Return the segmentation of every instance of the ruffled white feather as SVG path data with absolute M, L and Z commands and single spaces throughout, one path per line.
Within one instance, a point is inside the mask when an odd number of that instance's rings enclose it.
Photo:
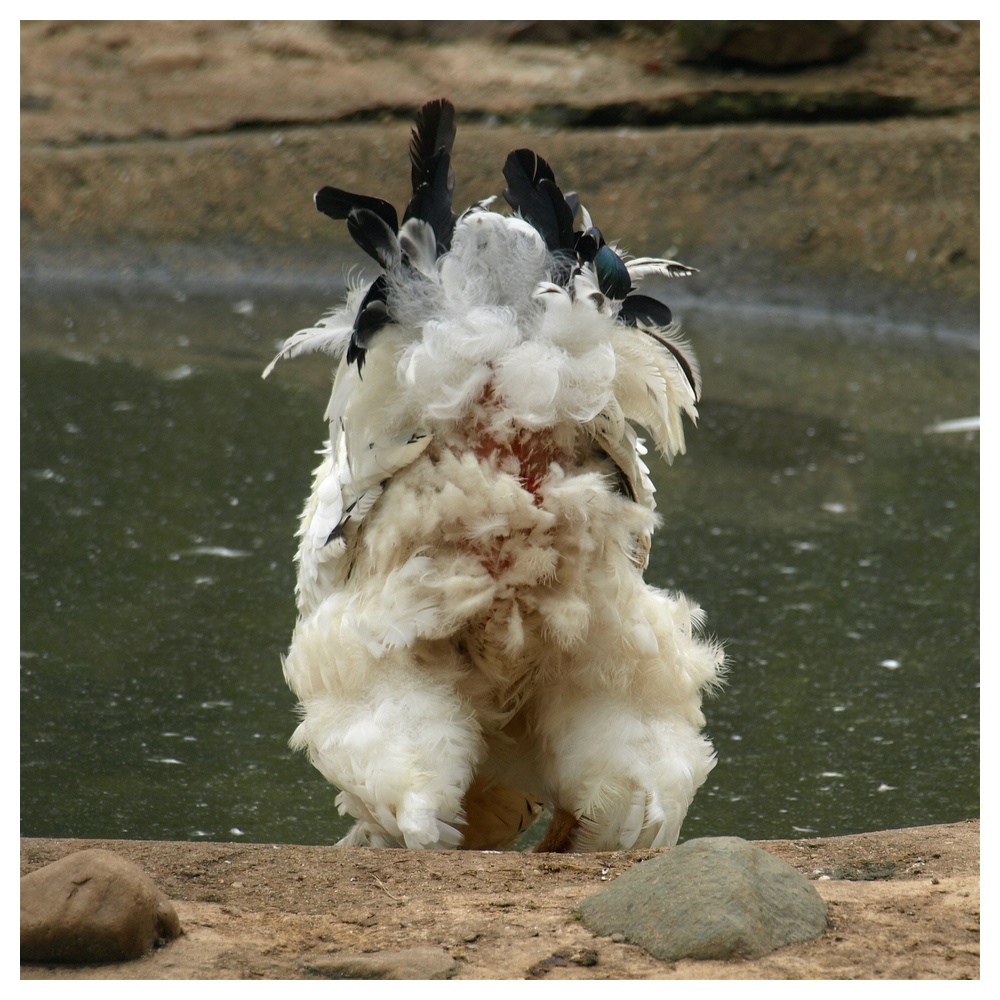
M 586 268 L 567 287 L 553 282 L 555 263 L 531 225 L 479 207 L 459 218 L 448 255 L 434 261 L 433 233 L 423 224 L 405 224 L 399 240 L 414 266 L 392 276 L 392 323 L 379 331 L 360 366 L 343 358 L 364 287 L 353 288 L 345 309 L 288 339 L 278 359 L 317 349 L 341 358 L 327 412 L 331 436 L 300 526 L 298 595 L 300 616 L 285 663 L 286 679 L 301 701 L 302 721 L 292 741 L 340 791 L 338 806 L 358 821 L 345 843 L 379 846 L 444 847 L 460 845 L 467 829 L 463 800 L 474 779 L 498 779 L 576 817 L 572 849 L 595 850 L 673 844 L 688 804 L 715 761 L 702 733 L 701 697 L 719 679 L 723 656 L 717 644 L 699 637 L 700 611 L 683 598 L 646 585 L 641 579 L 656 518 L 644 447 L 632 424 L 643 426 L 668 460 L 685 450 L 683 418 L 696 419 L 696 391 L 665 339 L 693 359 L 674 331 L 624 326 Z M 642 258 L 627 263 L 632 280 L 672 272 L 678 264 Z

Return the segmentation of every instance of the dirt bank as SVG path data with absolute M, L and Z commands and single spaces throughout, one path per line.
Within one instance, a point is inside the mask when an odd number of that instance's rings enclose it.
M 979 23 L 878 22 L 868 26 L 866 50 L 845 63 L 781 73 L 683 62 L 668 21 L 563 45 L 505 42 L 502 31 L 435 42 L 401 31 L 402 40 L 311 22 L 34 22 L 21 29 L 22 270 L 36 276 L 72 268 L 134 271 L 139 260 L 229 277 L 247 273 L 249 263 L 293 281 L 322 274 L 329 247 L 346 246 L 346 231 L 315 213 L 310 194 L 324 183 L 375 192 L 401 205 L 407 190 L 406 148 L 412 112 L 426 98 L 448 95 L 462 113 L 456 150 L 457 205 L 500 192 L 502 160 L 511 148 L 530 144 L 553 162 L 564 187 L 579 189 L 604 232 L 647 253 L 670 252 L 703 272 L 687 291 L 704 299 L 772 301 L 835 311 L 873 312 L 901 321 L 979 328 Z

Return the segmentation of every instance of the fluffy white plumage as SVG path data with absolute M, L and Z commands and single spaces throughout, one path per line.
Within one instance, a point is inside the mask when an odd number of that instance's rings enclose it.
M 283 668 L 303 715 L 292 741 L 338 789 L 338 808 L 358 821 L 343 843 L 376 846 L 501 848 L 509 845 L 546 805 L 555 818 L 539 849 L 588 851 L 673 844 L 694 793 L 715 763 L 701 711 L 702 693 L 721 678 L 720 646 L 698 636 L 702 613 L 682 596 L 648 586 L 642 576 L 656 519 L 651 484 L 633 423 L 645 427 L 668 460 L 685 449 L 682 417 L 696 418 L 698 369 L 663 305 L 634 291 L 644 276 L 690 274 L 682 264 L 646 258 L 624 262 L 582 211 L 583 230 L 572 229 L 575 197 L 561 194 L 546 162 L 524 149 L 511 154 L 504 169 L 514 216 L 500 215 L 483 202 L 456 218 L 451 214 L 453 110 L 441 100 L 421 109 L 410 146 L 414 193 L 401 228 L 387 203 L 327 187 L 316 196 L 319 210 L 346 220 L 355 238 L 386 270 L 377 283 L 352 287 L 343 308 L 287 340 L 278 358 L 321 349 L 339 360 L 328 410 L 330 438 L 298 531 L 298 620 Z

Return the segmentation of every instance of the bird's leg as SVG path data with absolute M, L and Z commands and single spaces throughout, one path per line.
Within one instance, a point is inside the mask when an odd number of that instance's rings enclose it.
M 536 706 L 534 729 L 544 750 L 542 765 L 542 790 L 548 800 L 558 805 L 551 827 L 538 850 L 584 852 L 668 846 L 674 843 L 692 796 L 715 762 L 709 745 L 692 721 L 665 711 L 656 715 L 621 692 L 568 686 L 550 689 L 542 703 Z
M 477 850 L 502 850 L 510 848 L 516 839 L 535 822 L 542 810 L 542 803 L 536 796 L 527 794 L 501 781 L 477 775 L 463 798 L 464 823 L 458 825 L 463 837 L 462 848 Z
M 482 737 L 471 710 L 450 684 L 426 675 L 399 649 L 362 669 L 363 650 L 355 647 L 351 661 L 340 663 L 340 672 L 329 670 L 329 689 L 311 692 L 301 703 L 303 719 L 293 739 L 293 747 L 306 749 L 312 762 L 330 782 L 342 790 L 337 807 L 362 821 L 375 841 L 386 846 L 429 847 L 458 847 L 462 842 L 462 801 L 472 780 L 482 748 Z M 342 643 L 337 652 L 347 656 L 346 644 Z M 290 655 L 302 655 L 301 644 Z
M 566 853 L 572 850 L 572 838 L 579 824 L 578 818 L 572 813 L 558 806 L 552 820 L 543 838 L 534 849 L 534 853 Z

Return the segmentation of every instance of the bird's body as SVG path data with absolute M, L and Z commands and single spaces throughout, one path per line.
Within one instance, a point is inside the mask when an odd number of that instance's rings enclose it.
M 673 844 L 693 794 L 715 762 L 702 733 L 701 693 L 720 678 L 721 649 L 697 635 L 702 613 L 682 596 L 651 588 L 642 579 L 656 516 L 641 444 L 631 422 L 645 426 L 668 459 L 684 449 L 682 413 L 694 418 L 698 369 L 667 327 L 667 307 L 630 290 L 633 281 L 683 265 L 646 259 L 625 263 L 589 224 L 574 233 L 573 212 L 544 162 L 523 149 L 507 159 L 508 199 L 519 215 L 501 216 L 482 202 L 456 219 L 450 212 L 452 112 L 446 101 L 424 107 L 411 146 L 415 192 L 401 228 L 387 203 L 326 188 L 317 197 L 386 268 L 379 282 L 351 289 L 344 308 L 287 341 L 280 357 L 318 348 L 340 358 L 328 411 L 331 436 L 299 529 L 298 621 L 283 669 L 303 714 L 292 741 L 339 790 L 338 807 L 358 821 L 344 843 L 378 846 L 507 847 L 545 804 L 555 815 L 544 849 L 596 850 Z

